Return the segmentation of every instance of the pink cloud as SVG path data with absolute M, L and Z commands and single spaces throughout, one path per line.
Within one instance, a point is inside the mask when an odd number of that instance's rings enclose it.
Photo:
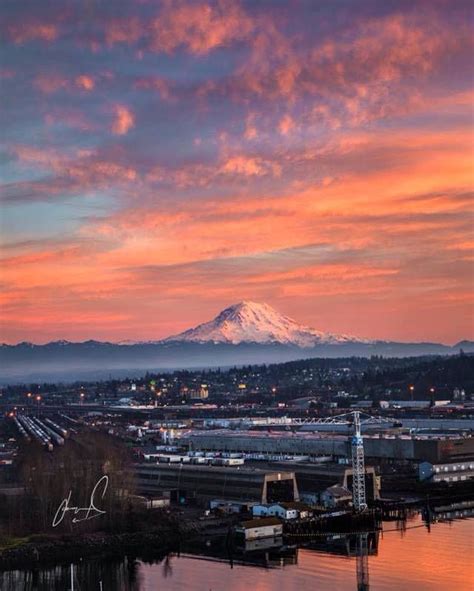
M 53 42 L 58 36 L 58 25 L 51 23 L 32 22 L 24 21 L 24 22 L 11 25 L 7 28 L 7 32 L 11 40 L 16 44 L 23 44 L 32 41 L 39 40 L 47 42 Z
M 282 135 L 287 135 L 294 129 L 295 125 L 295 123 L 293 119 L 290 115 L 286 114 L 280 121 L 278 127 L 279 130 Z
M 113 19 L 107 22 L 105 26 L 105 38 L 107 45 L 111 46 L 112 45 L 121 43 L 132 44 L 137 42 L 143 35 L 145 28 L 144 23 L 140 21 L 137 17 L 125 19 Z
M 124 105 L 115 105 L 113 110 L 114 112 L 115 118 L 112 125 L 112 133 L 116 135 L 126 135 L 135 125 L 135 117 L 133 113 L 130 108 Z
M 189 52 L 197 54 L 204 54 L 219 47 L 248 38 L 254 28 L 254 24 L 251 19 L 236 2 L 225 0 L 220 0 L 216 3 L 198 2 L 190 2 L 179 0 L 165 0 L 163 9 L 158 16 L 151 24 L 150 47 L 153 51 L 171 53 L 181 47 L 186 48 Z
M 95 82 L 93 77 L 86 75 L 81 75 L 77 77 L 76 76 L 75 82 L 76 86 L 81 89 L 84 90 L 89 91 L 93 90 L 95 86 Z
M 34 86 L 44 94 L 51 94 L 63 89 L 67 89 L 69 85 L 69 80 L 58 74 L 51 73 L 47 74 L 41 74 L 36 77 L 34 81 Z
M 153 90 L 158 92 L 160 96 L 163 100 L 172 100 L 172 86 L 170 82 L 164 78 L 154 76 L 156 77 L 146 77 L 138 78 L 134 83 L 134 88 L 141 90 Z

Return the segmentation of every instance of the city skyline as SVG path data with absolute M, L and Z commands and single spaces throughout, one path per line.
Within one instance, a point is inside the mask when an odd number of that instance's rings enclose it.
M 467 2 L 273 2 L 189 1 L 84 3 L 6 2 L 3 12 L 2 117 L 1 342 L 98 339 L 108 341 L 160 339 L 210 319 L 223 308 L 243 299 L 266 302 L 301 323 L 325 331 L 376 339 L 453 343 L 473 337 L 472 198 L 472 5 Z

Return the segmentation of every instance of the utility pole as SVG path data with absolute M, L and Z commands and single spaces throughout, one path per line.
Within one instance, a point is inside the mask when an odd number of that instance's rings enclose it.
M 358 512 L 362 512 L 367 509 L 365 485 L 365 471 L 364 452 L 363 439 L 361 435 L 360 412 L 355 410 L 353 414 L 354 420 L 354 433 L 351 444 L 352 456 L 353 480 L 352 492 L 353 494 L 353 503 L 354 509 Z

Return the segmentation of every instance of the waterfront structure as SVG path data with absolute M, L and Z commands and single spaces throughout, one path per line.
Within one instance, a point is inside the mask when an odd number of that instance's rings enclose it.
M 276 471 L 283 470 L 290 470 L 295 473 L 297 483 L 299 492 L 308 499 L 312 497 L 316 501 L 321 493 L 329 487 L 335 485 L 344 487 L 352 491 L 353 471 L 352 467 L 346 464 L 328 463 L 322 463 L 282 461 L 280 462 L 252 462 L 247 464 L 265 467 L 265 469 Z M 373 466 L 365 466 L 365 481 L 366 497 L 367 501 L 371 502 L 380 498 L 380 493 L 381 481 Z
M 268 518 L 254 519 L 245 521 L 235 528 L 235 532 L 238 536 L 242 536 L 245 541 L 249 540 L 253 540 L 261 538 L 271 538 L 278 537 L 283 535 L 283 524 L 278 518 L 272 517 L 266 517 Z
M 186 464 L 153 464 L 147 463 L 136 465 L 135 471 L 138 493 L 157 495 L 162 491 L 173 490 L 179 502 L 195 502 L 206 504 L 211 500 L 217 498 L 231 500 L 257 501 L 261 503 L 268 503 L 284 501 L 299 501 L 299 493 L 294 472 L 286 471 L 275 471 L 263 469 L 227 466 L 190 465 Z

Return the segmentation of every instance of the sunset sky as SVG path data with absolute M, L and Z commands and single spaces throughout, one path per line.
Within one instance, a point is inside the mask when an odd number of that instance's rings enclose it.
M 221 308 L 244 299 L 264 301 L 298 321 L 328 331 L 395 340 L 427 340 L 451 343 L 473 336 L 472 196 L 473 174 L 473 69 L 472 2 L 457 0 L 326 0 L 194 1 L 4 0 L 0 78 L 1 120 L 1 341 L 159 339 L 213 317 Z

